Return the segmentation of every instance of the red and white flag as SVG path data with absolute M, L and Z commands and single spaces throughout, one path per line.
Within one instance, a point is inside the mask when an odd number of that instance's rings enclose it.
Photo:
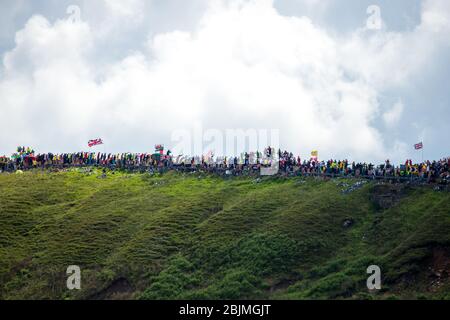
M 103 143 L 102 139 L 95 139 L 93 140 L 89 140 L 88 145 L 90 147 L 92 147 L 98 145 L 102 145 Z
M 415 149 L 415 150 L 419 150 L 423 149 L 423 143 L 421 142 L 419 143 L 418 143 L 414 145 Z

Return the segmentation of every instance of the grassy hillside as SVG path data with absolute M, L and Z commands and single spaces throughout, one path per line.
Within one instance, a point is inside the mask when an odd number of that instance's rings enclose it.
M 436 191 L 430 186 L 414 187 L 366 183 L 353 190 L 357 180 L 347 179 L 324 180 L 311 178 L 224 178 L 195 174 L 169 173 L 161 177 L 142 174 L 109 173 L 103 178 L 100 172 L 86 173 L 74 171 L 62 173 L 48 173 L 28 172 L 22 175 L 0 175 L 0 299 L 254 299 L 392 299 L 397 298 L 420 299 L 450 299 L 450 192 Z M 382 268 L 382 290 L 370 294 L 366 287 L 366 269 L 373 263 Z M 82 291 L 66 290 L 66 268 L 70 265 L 80 265 L 82 272 Z

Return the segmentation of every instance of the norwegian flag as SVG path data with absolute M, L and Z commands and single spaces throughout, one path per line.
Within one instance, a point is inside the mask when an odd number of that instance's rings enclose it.
M 98 145 L 102 145 L 103 143 L 102 139 L 95 139 L 93 140 L 89 140 L 88 145 L 90 147 L 92 147 Z
M 423 149 L 423 143 L 421 142 L 419 143 L 418 143 L 414 145 L 415 149 L 415 150 L 419 150 Z

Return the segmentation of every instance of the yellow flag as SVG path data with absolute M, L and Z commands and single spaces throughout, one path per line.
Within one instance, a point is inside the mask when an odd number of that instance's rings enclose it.
M 314 157 L 318 157 L 318 151 L 317 150 L 313 150 L 311 153 L 311 156 Z

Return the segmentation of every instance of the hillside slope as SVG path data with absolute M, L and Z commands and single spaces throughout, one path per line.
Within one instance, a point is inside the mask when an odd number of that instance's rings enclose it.
M 22 175 L 0 175 L 0 299 L 297 299 L 380 299 L 409 298 L 450 299 L 450 192 L 436 191 L 430 186 L 383 185 L 372 182 L 358 185 L 355 179 L 324 180 L 311 178 L 227 178 L 190 174 L 169 173 L 162 176 L 143 174 L 108 173 L 104 178 L 100 172 L 86 173 L 73 171 L 61 173 L 28 172 Z M 379 265 L 382 271 L 382 290 L 370 293 L 366 287 L 367 267 L 372 264 Z M 82 272 L 82 290 L 66 290 L 66 268 L 70 265 L 80 265 Z

